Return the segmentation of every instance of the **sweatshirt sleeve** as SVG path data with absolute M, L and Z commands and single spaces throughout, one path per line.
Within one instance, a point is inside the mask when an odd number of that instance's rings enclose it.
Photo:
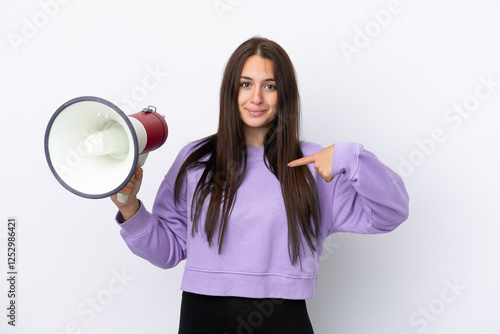
M 184 160 L 187 149 L 182 149 L 161 184 L 157 193 L 151 213 L 147 211 L 142 202 L 139 210 L 134 217 L 127 221 L 122 223 L 122 218 L 120 213 L 118 212 L 116 219 L 121 229 L 120 233 L 127 245 L 133 253 L 147 260 L 157 266 L 165 269 L 173 267 L 186 258 L 187 227 L 186 192 L 186 180 L 183 180 L 178 203 L 174 203 L 174 185 L 179 170 Z
M 408 218 L 409 208 L 409 197 L 401 177 L 384 164 L 372 153 L 364 149 L 361 144 L 355 143 L 340 142 L 335 144 L 333 156 L 332 169 L 333 180 L 329 183 L 320 178 L 317 182 L 323 219 L 326 224 L 327 234 L 338 232 L 348 232 L 369 234 L 389 232 L 393 230 Z

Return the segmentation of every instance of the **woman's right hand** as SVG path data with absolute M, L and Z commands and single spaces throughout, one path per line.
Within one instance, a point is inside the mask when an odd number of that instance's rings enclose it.
M 140 208 L 140 204 L 136 196 L 139 192 L 142 181 L 143 175 L 143 168 L 138 167 L 135 172 L 133 177 L 125 187 L 118 192 L 122 194 L 128 195 L 128 200 L 124 203 L 118 201 L 117 194 L 115 194 L 110 197 L 120 211 L 125 222 L 130 219 L 138 212 Z

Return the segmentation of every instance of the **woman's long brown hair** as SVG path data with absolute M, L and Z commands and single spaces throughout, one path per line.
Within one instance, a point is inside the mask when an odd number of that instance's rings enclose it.
M 182 179 L 189 169 L 202 168 L 203 172 L 195 190 L 192 203 L 193 234 L 198 232 L 198 226 L 203 205 L 209 197 L 205 221 L 205 232 L 210 247 L 216 234 L 220 253 L 222 249 L 225 230 L 235 202 L 237 191 L 244 177 L 246 169 L 247 153 L 242 123 L 237 103 L 242 69 L 249 56 L 256 55 L 271 60 L 273 64 L 278 97 L 277 114 L 264 140 L 264 154 L 267 167 L 279 180 L 287 214 L 289 255 L 292 263 L 300 262 L 304 239 L 312 252 L 316 251 L 316 241 L 319 228 L 319 213 L 316 183 L 308 167 L 304 166 L 289 168 L 287 163 L 303 156 L 299 141 L 299 96 L 294 68 L 286 52 L 277 43 L 261 37 L 254 37 L 241 44 L 234 52 L 227 63 L 224 73 L 220 93 L 220 109 L 218 132 L 201 140 L 192 150 L 180 169 L 174 187 L 175 201 L 179 201 L 179 192 Z

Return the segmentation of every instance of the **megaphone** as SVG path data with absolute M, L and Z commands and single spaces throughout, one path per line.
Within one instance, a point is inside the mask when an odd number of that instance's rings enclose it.
M 79 196 L 94 199 L 108 197 L 119 192 L 130 180 L 134 174 L 137 167 L 144 165 L 148 153 L 158 148 L 164 144 L 168 135 L 168 128 L 164 117 L 156 112 L 156 108 L 151 106 L 139 112 L 128 116 L 115 105 L 104 99 L 91 96 L 84 96 L 70 100 L 57 109 L 51 118 L 46 129 L 44 142 L 45 154 L 48 164 L 55 178 L 69 191 Z M 118 193 L 119 202 L 125 203 L 128 196 Z

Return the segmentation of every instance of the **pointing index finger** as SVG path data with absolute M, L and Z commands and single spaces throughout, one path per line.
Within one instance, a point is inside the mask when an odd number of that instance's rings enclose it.
M 289 167 L 293 167 L 305 165 L 316 162 L 315 161 L 315 159 L 314 155 L 310 155 L 293 161 L 288 164 Z

